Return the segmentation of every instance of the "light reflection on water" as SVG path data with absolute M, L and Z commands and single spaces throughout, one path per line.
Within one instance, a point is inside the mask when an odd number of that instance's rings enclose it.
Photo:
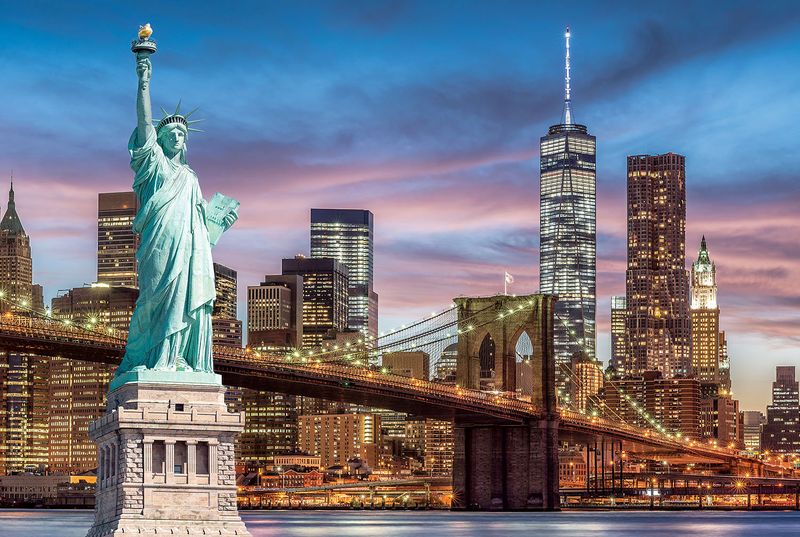
M 531 513 L 473 513 L 381 511 L 277 511 L 243 512 L 243 518 L 254 537 L 526 537 L 533 535 L 551 537 L 676 537 L 681 536 L 714 537 L 749 537 L 754 536 L 787 537 L 800 535 L 800 512 L 593 512 Z M 0 510 L 0 537 L 84 537 L 93 520 L 91 511 L 37 510 Z

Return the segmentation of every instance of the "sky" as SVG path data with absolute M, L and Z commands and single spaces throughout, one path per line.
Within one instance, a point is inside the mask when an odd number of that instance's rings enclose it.
M 549 125 L 560 122 L 563 96 L 563 35 L 566 24 L 572 28 L 572 114 L 598 138 L 598 356 L 606 361 L 610 354 L 610 295 L 623 294 L 626 259 L 626 155 L 676 152 L 687 156 L 687 268 L 704 233 L 717 268 L 722 327 L 727 333 L 734 389 L 743 409 L 763 409 L 769 401 L 775 364 L 800 364 L 800 152 L 800 5 L 792 1 L 663 2 L 387 1 L 141 2 L 3 2 L 0 65 L 5 84 L 0 85 L 0 176 L 14 174 L 17 210 L 33 244 L 34 280 L 44 286 L 46 297 L 96 279 L 96 194 L 130 189 L 132 178 L 126 144 L 135 123 L 136 75 L 130 44 L 140 24 L 151 22 L 159 49 L 153 60 L 152 104 L 172 110 L 181 99 L 185 110 L 199 106 L 205 132 L 188 137 L 188 158 L 208 199 L 216 190 L 241 199 L 240 219 L 215 250 L 215 260 L 239 271 L 239 314 L 243 318 L 246 286 L 257 284 L 264 274 L 280 273 L 280 259 L 309 251 L 310 207 L 365 208 L 375 213 L 375 288 L 380 296 L 380 326 L 387 329 L 445 308 L 454 296 L 500 292 L 505 270 L 516 278 L 509 292 L 528 293 L 538 289 L 538 141 Z

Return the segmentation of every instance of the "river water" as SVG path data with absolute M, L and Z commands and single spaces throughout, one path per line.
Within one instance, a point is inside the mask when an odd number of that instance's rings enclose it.
M 243 512 L 243 518 L 254 537 L 540 537 L 594 537 L 601 536 L 624 537 L 673 537 L 686 536 L 709 537 L 794 537 L 800 535 L 800 512 L 724 512 L 712 511 L 662 512 L 604 512 L 568 511 L 557 513 L 456 513 L 437 511 L 273 511 L 255 512 Z M 0 510 L 0 537 L 84 537 L 92 521 L 92 511 Z

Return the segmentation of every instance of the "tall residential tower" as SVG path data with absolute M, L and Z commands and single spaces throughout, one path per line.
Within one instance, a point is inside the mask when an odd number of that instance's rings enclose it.
M 659 370 L 665 378 L 691 375 L 688 273 L 685 268 L 685 234 L 686 216 L 685 157 L 674 153 L 653 156 L 645 155 L 629 156 L 627 160 L 628 232 L 628 265 L 626 273 L 627 329 L 627 350 L 624 364 L 617 368 L 622 375 L 639 374 L 648 370 Z
M 550 127 L 547 135 L 540 138 L 540 292 L 559 295 L 555 308 L 554 346 L 557 363 L 568 365 L 576 353 L 586 354 L 592 361 L 595 357 L 596 263 L 596 139 L 588 133 L 586 126 L 574 123 L 571 112 L 569 27 L 566 32 L 565 93 L 562 123 Z M 559 384 L 566 385 L 566 376 L 559 375 Z

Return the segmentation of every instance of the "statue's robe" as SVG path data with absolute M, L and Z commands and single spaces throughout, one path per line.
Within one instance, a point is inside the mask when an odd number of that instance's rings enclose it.
M 138 148 L 135 130 L 129 143 L 131 166 L 135 173 L 133 188 L 139 199 L 139 209 L 132 228 L 141 237 L 137 255 L 140 292 L 130 326 L 125 357 L 117 371 L 116 376 L 132 369 L 181 370 L 188 366 L 196 371 L 213 372 L 211 315 L 215 295 L 214 272 L 205 214 L 206 203 L 202 196 L 197 177 L 181 156 L 181 163 L 168 159 L 157 142 L 155 131 L 151 131 L 144 145 Z

